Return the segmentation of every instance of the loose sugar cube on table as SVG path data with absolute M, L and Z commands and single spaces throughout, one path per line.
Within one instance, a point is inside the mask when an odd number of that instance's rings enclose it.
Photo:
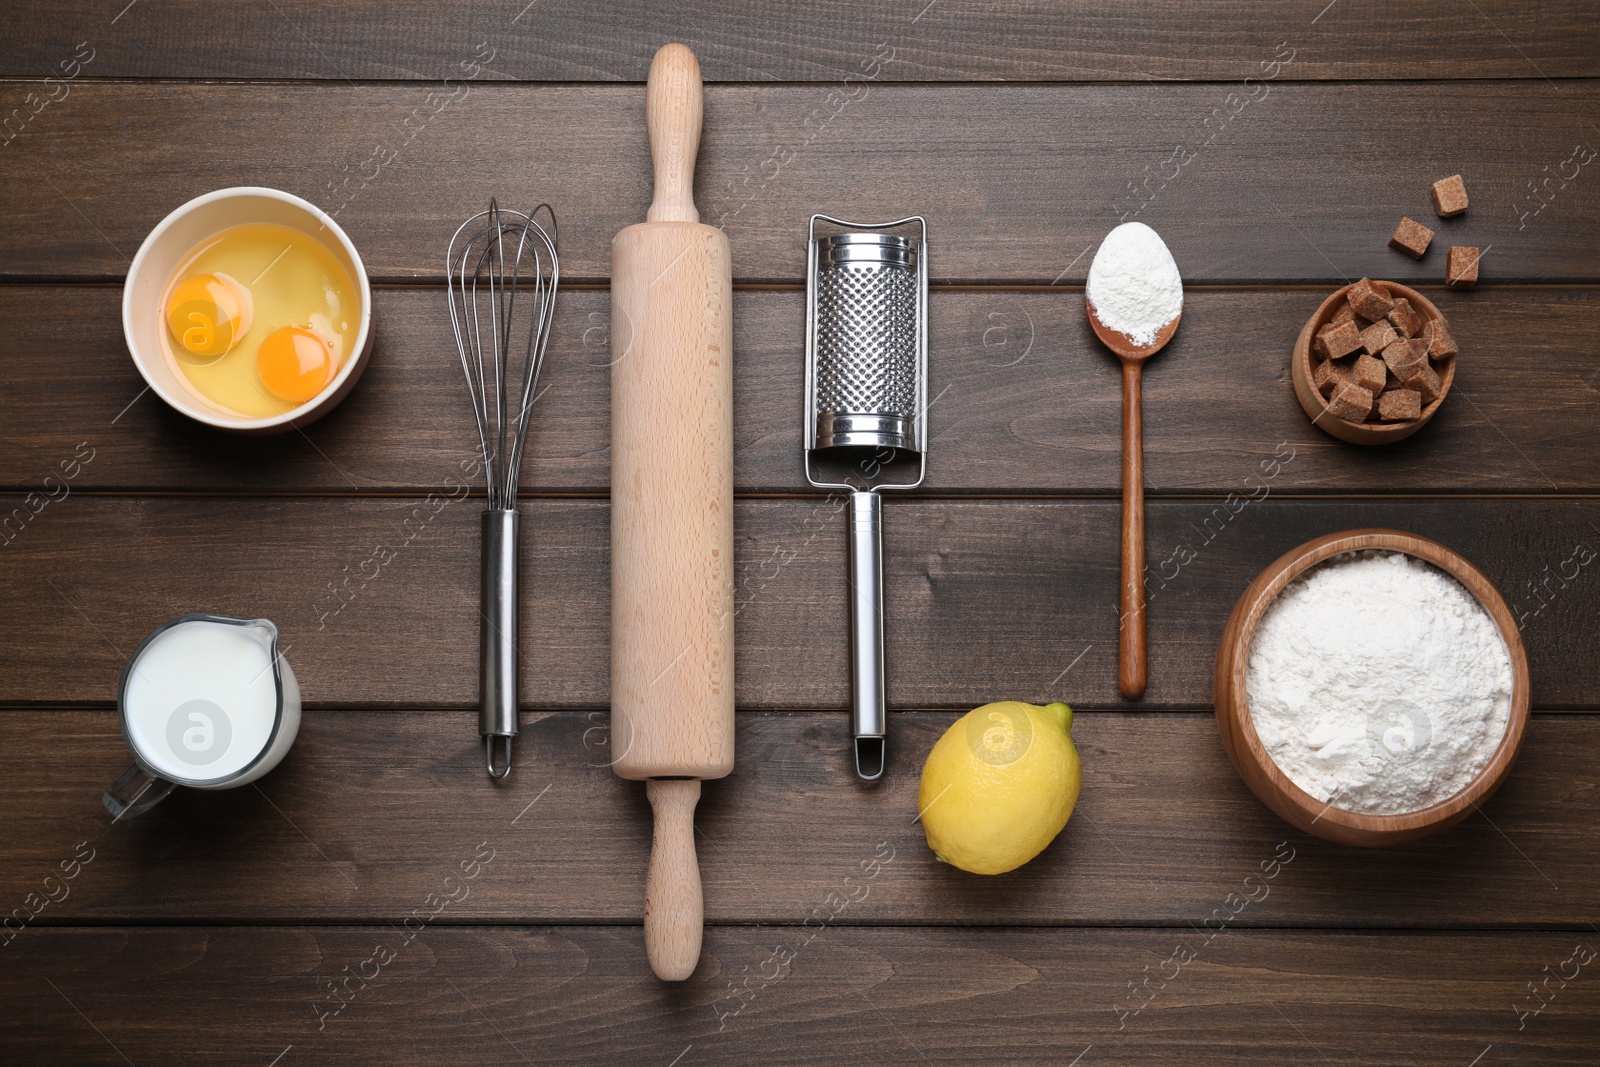
M 1481 252 L 1477 247 L 1463 246 L 1454 246 L 1449 249 L 1447 261 L 1446 282 L 1452 288 L 1472 288 L 1478 280 L 1478 266 Z
M 1405 253 L 1414 259 L 1422 259 L 1434 235 L 1433 231 L 1408 217 L 1402 217 L 1388 243 L 1390 247 Z
M 1433 183 L 1430 194 L 1436 213 L 1441 217 L 1450 217 L 1464 213 L 1468 207 L 1468 198 L 1461 175 L 1457 174 L 1440 180 Z

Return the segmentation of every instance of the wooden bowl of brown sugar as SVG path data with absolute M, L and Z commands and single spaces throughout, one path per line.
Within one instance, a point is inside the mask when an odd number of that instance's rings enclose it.
M 1422 294 L 1397 282 L 1363 280 L 1337 289 L 1318 307 L 1298 336 L 1292 355 L 1291 374 L 1296 396 L 1312 423 L 1340 440 L 1359 445 L 1384 445 L 1413 435 L 1435 415 L 1449 390 L 1455 374 L 1456 346 L 1441 311 Z M 1365 317 L 1353 309 L 1352 294 L 1371 300 L 1374 292 L 1409 310 L 1421 324 L 1410 323 L 1401 312 L 1392 316 L 1416 328 L 1409 336 L 1386 314 Z M 1324 356 L 1329 330 L 1337 327 L 1340 318 L 1347 318 L 1362 342 L 1361 346 L 1334 356 Z M 1355 418 L 1363 393 L 1339 393 L 1344 385 L 1360 385 L 1357 374 L 1384 374 L 1379 391 L 1365 393 L 1373 399 L 1367 418 Z M 1385 327 L 1395 334 L 1395 341 L 1374 350 L 1372 343 L 1386 339 L 1366 332 L 1369 328 L 1380 335 Z M 1419 356 L 1415 345 L 1409 354 L 1389 344 L 1402 344 L 1414 338 L 1424 342 Z M 1337 333 L 1336 351 L 1351 342 L 1348 330 Z M 1410 396 L 1385 398 L 1386 394 L 1401 389 L 1417 391 L 1415 401 Z M 1402 381 L 1395 369 L 1416 371 L 1416 377 Z M 1399 411 L 1408 417 L 1381 418 Z M 1432 351 L 1436 334 L 1439 353 Z M 1376 307 L 1362 306 L 1377 313 L 1382 303 Z

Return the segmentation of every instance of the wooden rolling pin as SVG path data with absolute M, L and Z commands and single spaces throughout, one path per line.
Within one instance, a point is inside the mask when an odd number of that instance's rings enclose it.
M 654 197 L 645 222 L 621 230 L 612 243 L 612 739 L 618 776 L 645 780 L 654 815 L 654 835 L 645 893 L 644 934 L 651 967 L 659 979 L 688 979 L 700 956 L 704 907 L 695 850 L 693 818 L 702 780 L 730 774 L 734 758 L 734 716 L 731 261 L 728 242 L 721 230 L 700 224 L 691 186 L 702 123 L 702 84 L 697 60 L 686 46 L 670 43 L 656 54 L 647 79 L 647 127 L 654 168 Z

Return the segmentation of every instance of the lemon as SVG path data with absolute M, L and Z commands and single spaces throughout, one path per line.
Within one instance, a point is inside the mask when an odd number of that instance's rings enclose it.
M 928 843 L 939 859 L 974 874 L 999 875 L 1023 865 L 1040 853 L 1065 828 L 1081 789 L 1081 764 L 1070 734 L 1072 710 L 1062 702 L 1040 707 L 1015 700 L 981 705 L 953 724 L 935 744 L 924 766 L 917 801 Z

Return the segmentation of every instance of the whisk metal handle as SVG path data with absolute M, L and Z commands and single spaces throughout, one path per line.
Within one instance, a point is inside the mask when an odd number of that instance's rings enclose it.
M 885 768 L 886 707 L 885 696 L 882 576 L 882 496 L 876 491 L 857 491 L 852 492 L 849 523 L 851 599 L 853 734 L 858 777 L 868 781 L 880 778 Z
M 483 513 L 481 553 L 482 561 L 482 609 L 480 659 L 480 733 L 484 738 L 489 776 L 502 779 L 510 772 L 512 739 L 518 734 L 517 608 L 518 598 L 517 532 L 518 516 L 514 509 L 488 509 Z M 506 764 L 497 774 L 494 753 L 496 739 L 504 738 Z

